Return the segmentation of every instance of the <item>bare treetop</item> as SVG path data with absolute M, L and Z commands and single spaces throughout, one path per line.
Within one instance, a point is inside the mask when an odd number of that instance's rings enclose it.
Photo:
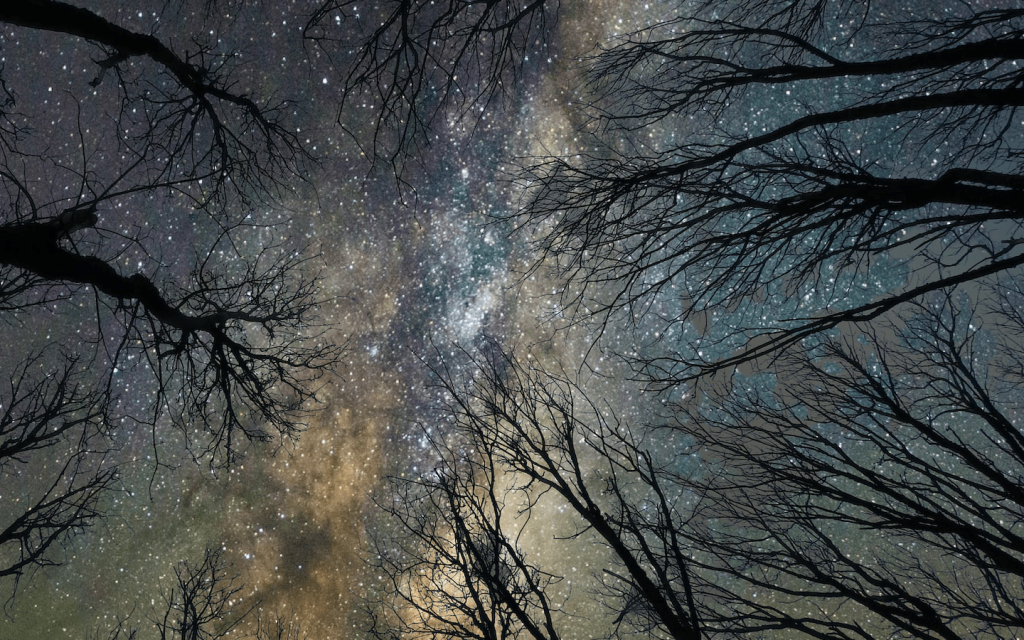
M 579 131 L 580 147 L 574 156 L 534 158 L 523 183 L 532 191 L 519 224 L 546 229 L 537 245 L 565 276 L 580 284 L 566 304 L 583 303 L 601 319 L 620 312 L 639 322 L 650 311 L 665 320 L 659 332 L 679 336 L 695 325 L 699 334 L 645 370 L 648 375 L 667 382 L 764 356 L 848 321 L 868 320 L 931 291 L 988 277 L 1024 265 L 1018 241 L 1023 184 L 1016 172 L 1022 141 L 1015 112 L 1024 103 L 1015 45 L 1024 31 L 1024 12 L 1014 9 L 981 11 L 953 1 L 932 20 L 880 4 L 779 2 L 745 14 L 739 9 L 719 18 L 711 8 L 631 34 L 591 59 L 590 118 Z M 902 283 L 879 284 L 880 272 L 902 273 Z
M 501 107 L 517 83 L 529 77 L 526 66 L 530 56 L 542 52 L 554 10 L 546 0 L 504 0 L 496 2 L 449 0 L 436 1 L 406 0 L 375 6 L 349 0 L 325 0 L 310 19 L 304 33 L 334 61 L 344 82 L 338 121 L 352 130 L 357 140 L 368 134 L 365 153 L 373 159 L 382 159 L 400 171 L 403 164 L 438 135 L 446 135 L 443 129 L 449 122 L 460 122 L 471 129 L 482 114 Z M 360 115 L 354 120 L 348 111 Z
M 60 562 L 56 549 L 104 515 L 103 500 L 118 487 L 119 446 L 145 443 L 153 475 L 164 466 L 192 459 L 215 469 L 233 464 L 257 442 L 284 442 L 300 433 L 325 376 L 332 371 L 342 350 L 318 318 L 323 301 L 317 252 L 289 228 L 279 203 L 304 180 L 301 170 L 308 159 L 282 102 L 253 97 L 237 89 L 244 82 L 231 52 L 216 53 L 199 39 L 184 47 L 110 22 L 95 12 L 52 0 L 30 0 L 0 5 L 0 23 L 7 26 L 0 112 L 0 308 L 9 345 L 2 361 L 12 385 L 0 400 L 0 485 L 23 484 L 21 497 L 5 490 L 0 519 L 0 575 L 16 579 L 33 568 Z M 59 49 L 62 65 L 53 66 L 45 53 Z M 38 63 L 24 58 L 31 47 L 43 52 Z
M 281 109 L 233 91 L 231 56 L 217 57 L 204 47 L 179 55 L 155 37 L 119 27 L 89 11 L 50 0 L 35 0 L 0 8 L 0 20 L 19 27 L 80 37 L 98 45 L 94 80 L 82 88 L 69 124 L 78 148 L 46 150 L 15 102 L 7 113 L 6 153 L 0 176 L 8 202 L 0 232 L 0 261 L 6 269 L 4 302 L 15 308 L 84 297 L 96 313 L 94 339 L 104 361 L 123 375 L 135 367 L 150 371 L 156 383 L 149 416 L 134 414 L 135 419 L 151 423 L 161 414 L 170 415 L 196 446 L 195 455 L 229 463 L 246 442 L 296 432 L 317 380 L 339 352 L 314 326 L 319 297 L 316 266 L 301 243 L 284 239 L 249 209 L 256 198 L 265 208 L 287 181 L 301 180 L 296 163 L 306 156 L 291 128 L 280 121 Z M 168 247 L 178 233 L 206 247 Z M 134 221 L 123 212 L 144 210 L 152 217 Z M 131 261 L 151 273 L 131 273 Z M 103 117 L 117 116 L 114 128 L 101 121 Z M 163 226 L 167 231 L 142 232 Z
M 207 45 L 193 43 L 189 50 L 177 52 L 153 35 L 123 28 L 86 9 L 53 0 L 28 0 L 0 7 L 0 21 L 10 25 L 78 37 L 96 46 L 95 76 L 89 84 L 95 90 L 121 94 L 117 116 L 120 142 L 133 160 L 117 163 L 125 174 L 114 184 L 106 184 L 92 199 L 84 198 L 75 205 L 83 209 L 132 189 L 169 187 L 188 194 L 201 206 L 207 206 L 221 196 L 234 199 L 261 194 L 269 195 L 299 177 L 296 163 L 309 159 L 294 130 L 282 120 L 288 106 L 284 101 L 261 100 L 236 91 L 238 80 L 232 77 L 237 67 L 232 54 L 217 53 Z M 201 191 L 193 188 L 205 182 Z

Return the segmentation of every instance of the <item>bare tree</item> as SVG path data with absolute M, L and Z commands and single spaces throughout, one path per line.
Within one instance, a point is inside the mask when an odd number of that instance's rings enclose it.
M 936 291 L 907 307 L 897 322 L 856 325 L 847 333 L 823 337 L 811 351 L 790 350 L 759 376 L 735 381 L 720 397 L 708 399 L 679 417 L 670 428 L 688 437 L 703 466 L 680 483 L 700 498 L 684 534 L 702 575 L 718 575 L 716 598 L 728 615 L 706 620 L 710 628 L 740 635 L 790 628 L 811 637 L 999 638 L 1015 636 L 1024 622 L 1019 600 L 1024 554 L 1019 532 L 1024 514 L 1020 480 L 1024 461 L 1019 420 L 1022 290 L 1017 282 L 1005 277 L 977 302 L 961 290 Z
M 29 0 L 4 7 L 0 12 L 0 22 L 16 27 L 66 35 L 71 42 L 80 39 L 91 43 L 101 58 L 93 61 L 97 73 L 88 86 L 98 90 L 106 87 L 120 98 L 116 114 L 120 143 L 128 154 L 117 163 L 118 180 L 91 194 L 88 177 L 105 175 L 92 165 L 80 177 L 84 185 L 69 209 L 82 212 L 132 191 L 175 187 L 205 203 L 215 200 L 215 195 L 242 199 L 247 193 L 264 199 L 286 180 L 296 179 L 295 162 L 306 157 L 296 133 L 280 119 L 289 103 L 262 102 L 235 90 L 236 81 L 231 74 L 238 71 L 233 52 L 223 52 L 197 39 L 192 50 L 178 54 L 155 36 L 121 27 L 89 10 L 54 0 Z M 208 184 L 197 197 L 199 179 Z M 13 140 L 5 139 L 5 145 L 13 148 Z
M 607 420 L 607 408 L 590 402 L 572 381 L 523 365 L 492 343 L 489 356 L 476 360 L 471 383 L 460 383 L 443 365 L 435 370 L 450 399 L 447 414 L 452 422 L 426 435 L 438 453 L 440 466 L 413 479 L 392 479 L 394 493 L 380 500 L 392 528 L 373 550 L 385 581 L 378 598 L 385 604 L 374 631 L 379 638 L 392 633 L 424 633 L 436 638 L 457 637 L 498 638 L 509 637 L 559 638 L 574 619 L 557 598 L 597 596 L 613 615 L 612 628 L 616 634 L 644 633 L 652 637 L 691 639 L 700 637 L 697 608 L 688 573 L 688 553 L 681 534 L 687 505 L 666 483 L 661 460 L 651 455 L 623 424 Z M 566 552 L 593 544 L 608 557 L 607 565 L 596 574 L 592 594 L 558 590 L 564 575 L 528 563 L 518 541 L 539 534 L 532 522 L 541 500 L 554 500 L 564 513 Z
M 896 320 L 850 326 L 848 333 L 822 336 L 813 347 L 786 350 L 757 375 L 735 376 L 717 390 L 664 406 L 673 412 L 648 427 L 616 421 L 611 405 L 592 401 L 568 379 L 539 371 L 494 348 L 476 361 L 468 383 L 458 383 L 446 369 L 435 369 L 450 395 L 450 421 L 425 436 L 439 449 L 440 466 L 419 476 L 392 481 L 395 492 L 382 500 L 392 528 L 376 548 L 386 613 L 377 618 L 379 638 L 390 632 L 431 633 L 436 637 L 499 637 L 504 633 L 546 637 L 563 634 L 573 599 L 596 597 L 613 615 L 586 623 L 603 634 L 669 637 L 949 638 L 1012 638 L 1024 624 L 1019 600 L 1024 554 L 1019 532 L 1024 516 L 1020 486 L 1024 461 L 1019 415 L 1024 292 L 1016 280 L 1004 279 L 978 303 L 961 290 L 939 290 L 907 306 Z M 567 557 L 580 556 L 580 545 L 597 545 L 600 568 L 589 591 L 559 592 L 560 573 L 552 567 L 525 564 L 518 545 L 534 536 L 560 535 Z M 470 593 L 517 581 L 526 567 L 549 581 L 531 585 L 531 598 L 569 598 L 547 608 L 524 609 L 533 628 L 519 619 L 471 618 Z M 563 532 L 537 527 L 538 511 L 553 502 L 562 510 Z M 499 564 L 491 540 L 503 548 Z
M 243 592 L 244 586 L 226 563 L 221 549 L 207 549 L 200 563 L 181 562 L 174 569 L 174 585 L 161 591 L 159 608 L 155 605 L 147 615 L 154 633 L 148 636 L 143 629 L 131 623 L 130 616 L 118 619 L 116 626 L 104 636 L 108 640 L 135 640 L 151 637 L 161 640 L 216 640 L 222 638 L 238 638 L 256 640 L 299 640 L 305 637 L 296 622 L 277 616 L 272 621 L 264 618 L 258 600 L 247 600 Z M 100 640 L 100 631 L 94 635 L 95 640 Z
M 371 562 L 382 577 L 367 608 L 372 625 L 370 632 L 377 638 L 394 638 L 408 634 L 430 638 L 472 638 L 489 639 L 529 637 L 539 640 L 555 640 L 560 636 L 554 624 L 560 608 L 548 591 L 559 579 L 531 564 L 508 525 L 529 508 L 530 497 L 509 478 L 503 478 L 489 451 L 471 451 L 473 442 L 462 442 L 450 448 L 438 437 L 434 442 L 440 465 L 423 477 L 394 478 L 388 490 L 377 497 L 376 503 L 387 520 L 375 530 Z
M 184 562 L 175 567 L 175 581 L 172 588 L 162 592 L 163 608 L 151 615 L 150 620 L 156 629 L 160 640 L 182 639 L 209 640 L 228 636 L 246 616 L 253 612 L 255 605 L 245 604 L 240 594 L 244 587 L 236 582 L 236 577 L 229 574 L 220 551 L 207 549 L 202 562 L 194 565 Z M 242 608 L 241 614 L 234 610 L 240 603 Z
M 404 0 L 373 6 L 349 0 L 324 0 L 305 27 L 305 35 L 332 59 L 344 81 L 338 121 L 345 125 L 350 122 L 349 111 L 358 114 L 358 122 L 369 120 L 368 132 L 352 131 L 358 141 L 368 133 L 367 156 L 384 160 L 398 169 L 449 122 L 464 122 L 469 129 L 512 94 L 515 85 L 529 79 L 529 56 L 539 63 L 546 59 L 547 33 L 558 3 L 541 0 L 505 0 L 484 2 Z
M 81 314 L 83 308 L 94 307 L 96 328 L 91 335 L 103 360 L 122 371 L 140 366 L 150 370 L 157 383 L 151 408 L 169 413 L 181 427 L 210 434 L 195 452 L 229 464 L 246 439 L 268 439 L 272 433 L 295 434 L 304 403 L 312 398 L 313 381 L 329 368 L 339 349 L 319 336 L 313 320 L 319 303 L 313 259 L 284 231 L 260 222 L 248 207 L 261 200 L 266 207 L 285 178 L 293 179 L 304 154 L 292 130 L 278 120 L 282 106 L 264 105 L 231 90 L 230 61 L 202 47 L 181 57 L 152 36 L 123 29 L 86 10 L 50 0 L 34 0 L 0 9 L 0 21 L 19 27 L 89 39 L 107 56 L 98 62 L 88 114 L 82 101 L 72 100 L 72 151 L 35 152 L 40 140 L 19 123 L 25 118 L 13 111 L 6 113 L 4 166 L 0 174 L 7 201 L 0 230 L 0 264 L 5 269 L 3 305 L 11 311 L 39 306 Z M 209 238 L 196 237 L 192 268 L 180 252 L 168 262 L 164 243 L 172 233 L 197 233 L 213 231 Z M 119 208 L 161 208 L 162 221 L 125 219 Z M 103 116 L 112 105 L 118 122 L 112 131 L 83 121 L 86 115 Z M 154 273 L 131 272 L 136 262 Z M 119 226 L 103 227 L 105 215 Z
M 21 576 L 27 568 L 57 561 L 46 552 L 102 515 L 101 496 L 116 485 L 116 448 L 127 440 L 110 438 L 113 430 L 148 433 L 154 470 L 170 458 L 193 458 L 216 468 L 234 463 L 253 441 L 284 441 L 300 432 L 323 375 L 332 369 L 341 349 L 317 322 L 320 299 L 317 258 L 283 223 L 269 224 L 264 213 L 294 189 L 308 160 L 293 127 L 283 120 L 288 104 L 261 101 L 240 92 L 235 56 L 197 38 L 190 49 L 177 51 L 155 36 L 120 26 L 92 11 L 52 0 L 28 0 L 0 6 L 0 24 L 42 48 L 59 46 L 66 61 L 92 71 L 48 93 L 38 67 L 17 59 L 20 49 L 8 50 L 0 78 L 5 97 L 0 111 L 0 305 L 7 344 L 23 345 L 25 356 L 7 351 L 2 364 L 13 382 L 2 408 L 0 468 L 4 480 L 0 575 Z M 163 451 L 175 432 L 183 446 Z M 8 487 L 15 476 L 26 495 Z M 56 340 L 63 348 L 40 348 Z
M 102 497 L 118 487 L 117 471 L 108 455 L 111 444 L 102 436 L 107 429 L 106 402 L 82 383 L 82 369 L 74 357 L 67 358 L 57 370 L 45 368 L 45 354 L 36 354 L 25 360 L 16 371 L 11 371 L 9 383 L 0 394 L 0 484 L 5 502 L 17 506 L 10 510 L 4 509 L 0 521 L 0 578 L 13 579 L 13 593 L 24 573 L 56 563 L 51 547 L 62 545 L 74 534 L 90 526 L 99 515 Z
M 578 132 L 578 149 L 572 156 L 535 158 L 523 180 L 531 194 L 517 221 L 542 230 L 538 248 L 571 281 L 565 302 L 602 321 L 619 312 L 642 324 L 659 318 L 658 337 L 668 348 L 641 362 L 646 375 L 667 384 L 763 356 L 844 323 L 868 321 L 927 293 L 1013 271 L 1024 263 L 1020 239 L 1020 124 L 1015 114 L 1022 103 L 1016 45 L 1024 29 L 1020 8 L 986 9 L 953 0 L 930 6 L 926 15 L 894 3 L 806 2 L 681 3 L 680 16 L 624 37 L 588 59 L 591 81 L 580 97 L 590 114 Z

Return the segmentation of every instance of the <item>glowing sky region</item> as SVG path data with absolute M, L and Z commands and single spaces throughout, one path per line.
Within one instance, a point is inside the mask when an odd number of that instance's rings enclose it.
M 474 130 L 456 123 L 428 148 L 401 193 L 387 173 L 369 173 L 357 146 L 337 126 L 337 74 L 315 50 L 303 46 L 300 30 L 310 4 L 270 0 L 255 7 L 231 6 L 237 14 L 217 22 L 225 49 L 239 49 L 246 61 L 240 81 L 246 90 L 294 100 L 300 124 L 321 163 L 311 189 L 301 185 L 283 215 L 292 218 L 284 233 L 308 236 L 323 252 L 323 298 L 333 300 L 324 310 L 334 338 L 351 346 L 338 376 L 321 391 L 322 404 L 298 444 L 275 455 L 258 450 L 240 466 L 217 477 L 183 459 L 176 470 L 155 469 L 147 454 L 148 434 L 125 433 L 123 450 L 134 459 L 123 466 L 128 490 L 110 505 L 111 516 L 70 543 L 60 565 L 24 579 L 0 626 L 0 638 L 78 638 L 110 628 L 115 616 L 144 615 L 178 561 L 200 557 L 205 547 L 221 545 L 253 595 L 263 599 L 265 609 L 293 616 L 314 639 L 361 637 L 360 599 L 371 580 L 360 556 L 366 525 L 375 521 L 367 496 L 386 474 L 416 473 L 424 462 L 416 423 L 430 425 L 433 393 L 419 358 L 452 341 L 471 347 L 485 333 L 521 347 L 536 345 L 535 356 L 572 364 L 585 352 L 589 336 L 566 333 L 549 342 L 551 327 L 540 320 L 557 310 L 559 285 L 540 273 L 522 283 L 518 275 L 531 260 L 522 242 L 508 240 L 505 229 L 487 225 L 490 213 L 515 206 L 516 196 L 501 170 L 511 158 L 556 148 L 570 153 L 571 60 L 619 30 L 634 28 L 646 20 L 636 3 L 563 1 L 549 43 L 531 81 L 516 88 L 505 110 L 481 119 Z M 95 76 L 92 47 L 61 37 L 9 27 L 0 37 L 5 80 L 19 91 L 18 101 L 65 117 L 71 103 L 67 97 Z M 131 3 L 95 2 L 88 7 L 126 27 L 146 31 L 157 24 L 154 11 Z M 203 5 L 190 17 L 164 14 L 156 33 L 172 45 L 185 45 L 190 30 L 208 19 Z M 146 229 L 158 229 L 166 222 L 158 210 L 130 213 Z M 557 513 L 549 524 L 536 528 L 546 534 L 558 529 Z M 191 238 L 181 232 L 175 236 L 184 249 Z M 356 109 L 342 121 L 364 117 Z M 548 541 L 534 541 L 541 554 Z

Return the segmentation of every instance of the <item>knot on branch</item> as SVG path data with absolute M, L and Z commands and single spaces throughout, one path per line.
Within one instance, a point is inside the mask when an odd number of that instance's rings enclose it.
M 125 61 L 129 58 L 129 54 L 122 51 L 118 51 L 104 60 L 93 60 L 100 68 L 99 72 L 95 78 L 87 84 L 93 88 L 98 87 L 101 83 L 108 70 L 114 68 L 121 63 Z

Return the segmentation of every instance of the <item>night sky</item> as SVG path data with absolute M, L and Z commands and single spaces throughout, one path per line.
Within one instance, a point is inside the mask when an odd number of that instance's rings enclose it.
M 307 239 L 322 253 L 323 318 L 332 339 L 349 347 L 337 377 L 327 380 L 319 395 L 322 403 L 298 442 L 254 450 L 239 467 L 214 475 L 203 465 L 169 454 L 158 469 L 149 453 L 150 432 L 124 427 L 118 453 L 126 488 L 109 505 L 110 516 L 55 553 L 62 564 L 24 578 L 0 625 L 0 638 L 81 638 L 97 630 L 103 638 L 117 615 L 143 621 L 178 561 L 199 559 L 206 547 L 222 547 L 252 597 L 262 598 L 264 610 L 292 616 L 312 638 L 360 638 L 360 598 L 374 579 L 361 558 L 366 528 L 376 517 L 366 497 L 387 474 L 415 473 L 429 461 L 416 426 L 435 422 L 435 394 L 420 359 L 455 342 L 471 347 L 484 335 L 499 338 L 536 357 L 575 367 L 589 344 L 585 330 L 554 332 L 560 286 L 540 272 L 522 281 L 522 270 L 533 261 L 522 239 L 509 240 L 508 229 L 491 223 L 491 216 L 516 206 L 518 195 L 505 172 L 511 159 L 544 150 L 571 150 L 571 59 L 640 19 L 610 2 L 563 2 L 549 42 L 527 63 L 528 75 L 506 100 L 472 122 L 437 127 L 438 138 L 408 167 L 403 186 L 387 170 L 371 170 L 354 141 L 337 126 L 339 77 L 319 51 L 300 40 L 309 4 L 268 0 L 255 7 L 229 2 L 223 15 L 208 16 L 202 3 L 185 12 L 162 6 L 129 9 L 118 2 L 85 3 L 99 14 L 127 28 L 154 33 L 174 49 L 187 48 L 190 38 L 215 37 L 218 48 L 240 51 L 239 89 L 294 102 L 293 121 L 319 164 L 289 196 L 257 213 L 270 220 L 288 218 L 281 237 Z M 109 78 L 93 92 L 86 84 L 96 76 L 96 48 L 70 37 L 9 28 L 0 37 L 4 78 L 44 145 L 75 144 L 73 121 L 76 106 L 101 129 L 113 85 Z M 211 231 L 198 224 L 187 225 L 172 204 L 156 202 L 130 211 L 102 212 L 101 226 L 140 230 L 159 240 L 154 255 L 138 257 L 141 272 L 173 268 L 173 256 L 189 253 Z M 88 314 L 52 317 L 51 341 L 73 347 L 77 331 L 92 321 Z M 7 325 L 4 340 L 18 351 L 44 338 L 30 326 Z M 339 119 L 356 129 L 365 114 L 355 105 Z M 126 379 L 124 402 L 146 388 Z M 546 535 L 559 531 L 558 513 L 539 529 Z M 538 554 L 551 541 L 536 539 Z M 614 393 L 630 394 L 627 383 Z
M 326 0 L 82 0 L 81 5 L 131 32 L 150 34 L 198 67 L 217 70 L 190 85 L 148 56 L 126 55 L 59 33 L 6 26 L 0 31 L 0 195 L 0 278 L 42 272 L 14 261 L 11 237 L 42 228 L 54 255 L 96 256 L 122 282 L 137 274 L 202 321 L 219 293 L 195 294 L 207 259 L 234 307 L 281 288 L 253 286 L 249 268 L 268 254 L 298 261 L 297 276 L 318 280 L 316 315 L 297 330 L 309 345 L 338 347 L 338 369 L 300 387 L 262 381 L 237 412 L 239 429 L 263 428 L 253 396 L 309 409 L 301 434 L 245 444 L 234 463 L 207 430 L 228 404 L 218 386 L 201 402 L 187 402 L 207 374 L 153 375 L 193 353 L 171 342 L 216 333 L 130 319 L 157 317 L 140 294 L 99 296 L 100 283 L 58 276 L 13 298 L 0 280 L 0 370 L 48 380 L 66 362 L 87 388 L 110 390 L 87 453 L 72 439 L 19 461 L 0 460 L 0 533 L 81 454 L 83 469 L 119 469 L 121 483 L 99 505 L 104 517 L 49 550 L 48 565 L 6 582 L 0 640 L 105 639 L 121 623 L 148 639 L 180 566 L 217 549 L 242 586 L 234 613 L 257 606 L 263 621 L 281 615 L 311 640 L 368 639 L 373 625 L 425 624 L 415 606 L 454 599 L 490 579 L 484 599 L 549 597 L 555 634 L 563 638 L 732 636 L 933 637 L 1015 633 L 1024 617 L 1020 606 L 1024 359 L 1020 342 L 1024 318 L 1021 153 L 1021 3 L 972 2 L 924 3 L 777 3 L 775 16 L 741 15 L 758 2 L 571 0 L 545 5 L 545 30 L 525 39 L 522 63 L 493 94 L 473 95 L 491 60 L 472 47 L 451 85 L 427 71 L 420 112 L 428 121 L 394 157 L 395 128 L 376 129 L 386 82 L 345 91 L 352 45 L 302 37 L 310 15 Z M 295 140 L 306 154 L 240 153 L 255 171 L 188 154 L 212 146 L 209 122 L 188 133 L 159 118 L 163 96 L 196 97 L 186 86 L 223 86 L 264 106 L 287 128 L 266 139 L 239 101 L 219 103 L 243 143 Z M 367 33 L 380 7 L 359 2 L 317 34 Z M 65 231 L 57 216 L 109 186 L 118 194 L 95 209 L 99 220 Z M 765 28 L 808 6 L 826 7 L 806 38 Z M 249 319 L 232 336 L 264 348 L 279 339 Z M 533 601 L 509 615 L 513 626 L 544 609 Z M 439 548 L 402 545 L 427 529 Z M 516 4 L 451 1 L 474 12 Z M 0 388 L 0 438 L 12 403 Z M 159 358 L 152 337 L 170 335 Z M 401 106 L 388 123 L 406 124 Z M 471 617 L 454 605 L 443 615 Z

